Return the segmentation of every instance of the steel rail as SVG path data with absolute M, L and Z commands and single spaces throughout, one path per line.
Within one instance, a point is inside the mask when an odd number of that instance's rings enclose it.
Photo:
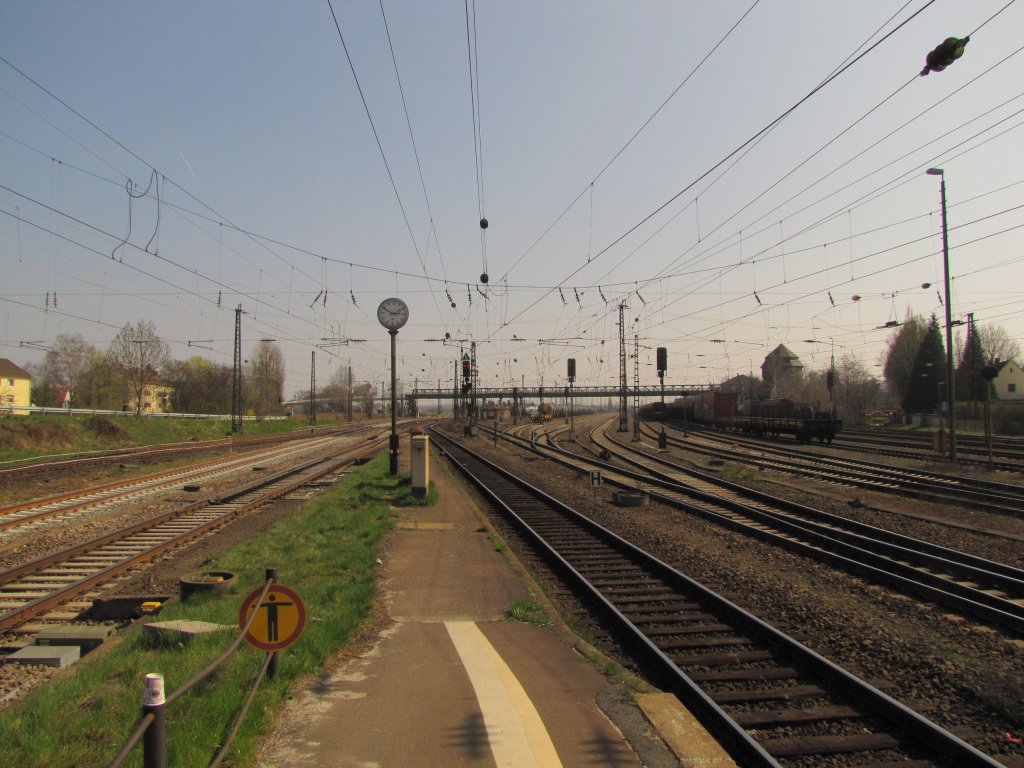
M 643 654 L 646 666 L 654 671 L 660 682 L 674 692 L 744 766 L 780 766 L 768 749 L 723 709 L 698 681 L 686 674 L 653 637 L 641 630 L 610 597 L 582 574 L 581 570 L 522 517 L 493 487 L 495 481 L 480 476 L 483 470 L 498 477 L 557 512 L 563 518 L 643 568 L 686 599 L 695 599 L 704 610 L 714 610 L 722 620 L 730 620 L 758 638 L 765 647 L 782 649 L 782 653 L 833 686 L 893 724 L 900 733 L 912 734 L 921 746 L 942 759 L 953 758 L 958 766 L 997 768 L 999 763 L 926 718 L 760 619 L 586 517 L 467 448 L 432 430 L 460 470 L 542 554 L 614 627 L 615 633 L 637 652 Z M 561 534 L 580 548 L 581 534 Z M 455 451 L 471 459 L 455 460 Z
M 181 533 L 165 538 L 157 545 L 144 547 L 142 551 L 127 556 L 82 578 L 66 584 L 46 594 L 0 614 L 0 629 L 6 629 L 28 620 L 121 573 L 228 522 L 233 518 L 283 495 L 315 479 L 338 469 L 360 456 L 377 450 L 384 439 L 379 439 L 372 443 L 349 446 L 332 457 L 323 457 L 266 477 L 225 494 L 207 498 L 112 532 L 56 553 L 52 553 L 0 573 L 0 596 L 19 579 L 34 575 L 50 567 L 100 550 L 106 546 L 198 513 L 214 514 L 211 519 L 199 521 Z
M 837 437 L 830 444 L 833 449 L 869 453 L 921 461 L 936 460 L 943 460 L 941 457 L 923 447 L 921 451 L 902 450 L 874 445 L 866 445 L 851 441 L 844 444 L 841 438 Z M 725 435 L 734 435 L 741 439 L 754 440 L 749 434 L 739 430 L 733 430 L 706 423 L 685 422 L 687 429 L 712 431 Z M 1024 472 L 1024 462 L 1002 462 L 997 459 L 992 465 L 995 469 L 1013 472 Z M 977 456 L 977 458 L 964 457 L 961 463 L 988 467 L 987 455 L 969 450 L 968 454 Z M 770 445 L 780 442 L 765 440 Z M 758 445 L 766 444 L 758 442 Z
M 277 461 L 304 450 L 310 450 L 311 446 L 286 446 L 271 448 L 262 453 L 224 458 L 202 464 L 154 473 L 134 478 L 82 489 L 67 493 L 20 503 L 0 510 L 0 531 L 9 529 L 95 506 L 114 503 L 121 497 L 131 497 L 146 493 L 156 493 L 177 485 L 182 482 L 224 474 L 251 463 Z M 34 509 L 40 511 L 34 513 L 20 514 Z M 314 448 L 320 445 L 322 441 L 318 441 Z
M 963 562 L 945 561 L 935 556 L 867 538 L 864 533 L 850 533 L 832 526 L 794 519 L 682 483 L 678 480 L 652 476 L 650 468 L 641 473 L 621 468 L 603 461 L 572 454 L 556 447 L 548 449 L 528 448 L 582 473 L 599 466 L 605 473 L 605 481 L 627 490 L 636 490 L 639 483 L 643 492 L 658 500 L 776 545 L 899 589 L 1024 635 L 1024 605 L 901 562 L 893 557 L 903 557 L 969 578 L 984 578 L 984 583 L 1024 595 L 1024 574 L 1009 566 L 946 550 L 949 557 L 960 556 Z M 528 447 L 530 443 L 517 435 L 509 439 Z M 790 504 L 764 494 L 771 503 Z M 903 543 L 914 545 L 918 541 L 906 538 Z M 677 468 L 682 473 L 692 472 L 684 468 Z
M 967 505 L 1010 516 L 1024 516 L 1024 489 L 1007 484 L 992 483 L 985 486 L 984 481 L 976 485 L 969 479 L 909 469 L 899 469 L 856 460 L 825 456 L 743 444 L 772 455 L 754 455 L 724 447 L 701 446 L 685 442 L 668 435 L 669 444 L 699 453 L 732 459 L 741 463 L 776 469 L 782 472 L 884 492 L 898 492 L 913 497 L 941 503 Z M 657 434 L 645 423 L 641 428 L 649 436 Z

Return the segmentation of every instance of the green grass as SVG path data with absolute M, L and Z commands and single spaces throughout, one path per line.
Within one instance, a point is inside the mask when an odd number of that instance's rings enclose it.
M 168 603 L 158 620 L 191 619 L 234 625 L 244 594 L 263 584 L 265 567 L 277 567 L 279 582 L 297 590 L 307 607 L 308 621 L 302 638 L 282 654 L 281 677 L 274 683 L 265 682 L 232 749 L 230 765 L 252 765 L 259 737 L 267 730 L 298 678 L 319 672 L 335 653 L 345 646 L 367 619 L 376 594 L 375 567 L 380 540 L 393 524 L 391 504 L 404 499 L 408 478 L 389 476 L 387 455 L 380 456 L 257 538 L 207 563 L 205 569 L 233 571 L 239 575 L 236 594 L 194 597 L 185 603 Z M 138 720 L 143 678 L 148 672 L 162 672 L 168 694 L 218 656 L 236 636 L 232 630 L 184 644 L 154 642 L 136 628 L 111 649 L 94 652 L 47 686 L 27 695 L 24 701 L 0 713 L 0 744 L 5 745 L 0 763 L 28 768 L 106 766 L 129 736 Z M 263 654 L 246 645 L 209 679 L 167 708 L 168 766 L 206 765 L 224 736 L 263 659 Z M 141 766 L 141 748 L 136 749 L 127 765 Z
M 720 474 L 723 478 L 745 481 L 754 481 L 759 479 L 759 473 L 757 469 L 748 465 L 731 462 L 727 462 L 722 466 Z
M 516 599 L 512 604 L 507 613 L 508 618 L 513 621 L 536 624 L 542 626 L 549 626 L 552 622 L 547 616 L 542 606 L 534 600 L 530 599 Z
M 115 449 L 146 445 L 217 439 L 225 437 L 231 430 L 230 420 L 197 420 L 178 418 L 147 418 L 70 415 L 43 415 L 33 414 L 29 416 L 0 416 L 0 461 L 19 460 L 49 455 Z M 259 422 L 244 422 L 244 436 L 256 436 L 293 430 L 305 426 L 300 422 L 285 419 Z

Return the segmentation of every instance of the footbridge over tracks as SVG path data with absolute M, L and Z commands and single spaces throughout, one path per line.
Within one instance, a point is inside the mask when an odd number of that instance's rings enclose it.
M 525 404 L 530 402 L 537 403 L 567 400 L 570 395 L 569 386 L 547 387 L 514 387 L 477 388 L 471 395 L 479 403 L 506 403 L 515 411 L 525 410 Z M 626 397 L 659 398 L 664 395 L 666 401 L 710 391 L 715 388 L 704 385 L 653 385 L 626 389 Z M 405 400 L 411 413 L 418 413 L 417 405 L 419 401 L 437 401 L 450 400 L 457 404 L 470 401 L 471 396 L 455 389 L 437 388 L 423 389 L 417 388 L 405 394 Z M 584 399 L 618 399 L 624 394 L 618 386 L 573 386 L 570 392 L 575 402 Z

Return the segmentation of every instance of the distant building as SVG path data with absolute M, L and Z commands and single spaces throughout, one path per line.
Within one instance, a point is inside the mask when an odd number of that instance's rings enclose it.
M 174 388 L 162 382 L 155 382 L 143 386 L 140 413 L 168 413 L 171 408 L 171 398 Z M 129 401 L 127 410 L 135 411 L 137 404 L 133 396 Z
M 743 374 L 739 374 L 720 383 L 718 389 L 720 392 L 735 393 L 739 395 L 741 400 L 749 398 L 757 398 L 760 394 L 762 387 L 762 381 L 755 377 Z
M 1024 400 L 1024 374 L 1019 365 L 1012 361 L 996 362 L 997 374 L 993 382 L 996 396 L 1002 401 Z
M 802 377 L 804 367 L 797 356 L 784 345 L 780 345 L 767 355 L 761 367 L 762 378 L 766 386 L 770 389 L 771 397 L 788 397 L 799 387 Z
M 486 421 L 501 420 L 507 420 L 511 418 L 511 411 L 510 407 L 502 404 L 488 403 L 484 403 L 481 407 L 481 418 Z
M 26 371 L 8 359 L 0 358 L 0 413 L 11 413 L 17 415 L 26 415 L 30 412 L 23 409 L 31 405 L 31 375 Z

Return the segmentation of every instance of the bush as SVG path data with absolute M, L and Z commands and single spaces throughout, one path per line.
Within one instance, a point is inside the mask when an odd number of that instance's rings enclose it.
M 85 420 L 84 425 L 86 429 L 98 436 L 112 438 L 120 437 L 123 433 L 122 428 L 106 417 L 98 416 L 91 416 Z

